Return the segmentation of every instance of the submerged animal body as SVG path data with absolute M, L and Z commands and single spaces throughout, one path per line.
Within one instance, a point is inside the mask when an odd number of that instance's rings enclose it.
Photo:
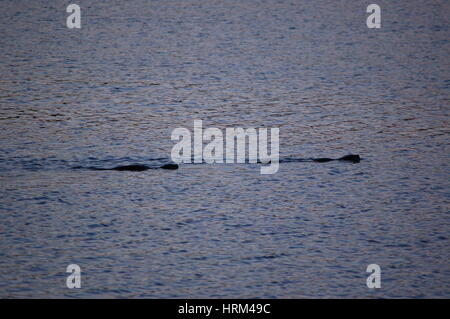
M 109 170 L 120 171 L 131 171 L 138 172 L 145 171 L 151 169 L 157 169 L 157 168 L 169 170 L 175 170 L 179 168 L 178 164 L 170 163 L 163 165 L 159 167 L 151 167 L 146 165 L 140 164 L 124 165 L 118 166 L 111 168 L 86 167 L 73 167 L 76 168 L 84 168 L 94 170 L 102 170 L 102 171 L 106 170 L 111 171 Z
M 359 155 L 357 154 L 351 154 L 338 158 L 297 158 L 287 157 L 279 160 L 280 163 L 302 162 L 313 162 L 324 163 L 334 161 L 341 161 L 355 163 L 359 163 L 361 159 Z M 259 161 L 256 163 L 261 164 L 268 164 L 265 162 Z
M 136 164 L 132 165 L 117 166 L 109 170 L 122 171 L 144 171 L 150 169 L 155 169 L 155 167 L 151 167 L 146 165 Z M 170 170 L 175 170 L 179 168 L 178 164 L 170 163 L 161 166 L 156 168 Z
M 179 168 L 179 165 L 175 163 L 168 163 L 157 167 L 140 164 L 122 165 L 111 168 L 85 167 L 78 166 L 73 168 L 82 169 L 100 170 L 117 171 L 131 171 L 138 172 L 145 171 L 151 169 L 156 169 L 175 170 Z M 332 158 L 314 158 L 310 159 L 300 158 L 287 158 L 280 160 L 280 163 L 299 162 L 315 162 L 324 163 L 332 161 L 342 161 L 354 163 L 359 163 L 361 159 L 359 155 L 355 154 L 350 154 L 339 158 L 334 159 Z M 271 162 L 264 162 L 258 161 L 257 164 L 268 164 Z
M 169 164 L 165 164 L 160 167 L 161 169 L 174 170 L 178 169 L 179 167 L 179 165 L 174 163 L 167 163 Z
M 359 163 L 361 159 L 359 155 L 355 154 L 350 154 L 348 155 L 347 155 L 337 159 L 327 158 L 316 158 L 312 160 L 315 162 L 322 162 L 339 161 L 346 161 L 355 163 Z
M 144 171 L 150 169 L 150 167 L 145 165 L 135 164 L 137 165 L 130 165 L 118 166 L 110 169 L 110 170 L 121 171 Z

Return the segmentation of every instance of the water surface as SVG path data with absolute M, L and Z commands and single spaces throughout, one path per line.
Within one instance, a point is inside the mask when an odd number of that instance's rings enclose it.
M 323 297 L 450 297 L 449 168 L 450 33 L 447 1 L 377 1 L 382 9 L 382 29 L 366 28 L 366 2 L 321 0 L 313 1 L 180 1 L 80 1 L 83 28 L 70 31 L 65 25 L 67 1 L 1 1 L 0 79 L 0 297 L 139 297 L 160 298 L 257 297 L 282 298 Z M 275 175 L 260 175 L 258 164 L 182 165 L 178 171 L 153 170 L 138 172 L 72 170 L 71 166 L 110 166 L 137 163 L 155 165 L 167 162 L 173 145 L 169 135 L 175 127 L 193 128 L 193 120 L 202 119 L 204 127 L 280 127 L 280 157 L 337 157 L 354 152 L 364 157 L 360 164 L 283 162 Z M 82 289 L 68 290 L 65 285 L 67 264 L 79 264 L 82 270 Z M 382 269 L 382 289 L 371 290 L 366 287 L 366 266 L 376 262 Z

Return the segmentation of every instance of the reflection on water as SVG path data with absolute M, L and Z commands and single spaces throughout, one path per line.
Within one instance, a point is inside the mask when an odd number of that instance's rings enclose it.
M 149 1 L 102 2 L 78 1 L 82 9 L 82 29 L 70 30 L 65 27 L 65 1 L 3 1 L 0 44 L 0 124 L 0 174 L 2 194 L 0 204 L 0 297 L 449 297 L 449 125 L 449 4 L 444 1 L 379 3 L 382 9 L 382 29 L 367 29 L 365 7 L 352 1 Z M 104 165 L 167 160 L 173 143 L 169 135 L 175 127 L 192 127 L 194 119 L 203 119 L 205 127 L 280 127 L 280 157 L 338 157 L 350 153 L 359 153 L 365 159 L 357 164 L 337 162 L 324 163 L 286 162 L 275 175 L 260 175 L 258 164 L 182 165 L 178 171 L 115 172 L 67 169 L 81 163 Z M 73 262 L 82 267 L 82 289 L 70 290 L 65 287 L 66 267 Z M 382 289 L 372 291 L 365 286 L 367 264 L 378 263 L 382 269 Z

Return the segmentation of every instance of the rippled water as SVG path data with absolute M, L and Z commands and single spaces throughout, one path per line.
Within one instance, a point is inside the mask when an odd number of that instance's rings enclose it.
M 449 148 L 450 55 L 449 1 L 377 1 L 382 10 L 382 29 L 366 28 L 366 2 L 344 1 L 243 1 L 90 1 L 80 0 L 83 28 L 71 31 L 65 26 L 67 1 L 1 1 L 0 73 L 0 181 L 0 297 L 409 297 L 450 297 Z M 177 171 L 155 170 L 131 172 L 72 170 L 76 165 L 156 164 L 168 162 L 173 143 L 169 136 L 175 127 L 193 128 L 193 119 L 202 119 L 205 127 L 280 127 L 280 157 L 336 157 L 355 152 L 364 158 L 359 164 L 290 162 L 281 164 L 278 174 L 261 176 L 257 164 L 181 165 Z M 67 264 L 77 263 L 82 269 L 82 289 L 68 290 L 65 285 Z M 366 287 L 367 264 L 378 263 L 382 270 L 382 289 L 371 290 Z

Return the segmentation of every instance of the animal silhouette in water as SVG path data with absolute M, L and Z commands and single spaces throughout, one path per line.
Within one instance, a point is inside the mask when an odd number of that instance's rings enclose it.
M 313 162 L 324 163 L 334 161 L 342 161 L 354 163 L 359 163 L 361 159 L 359 155 L 355 154 L 350 154 L 339 158 L 333 159 L 335 158 L 293 158 L 289 157 L 282 159 L 280 159 L 280 163 L 301 162 Z M 267 164 L 271 162 L 269 161 L 268 163 L 262 162 L 258 160 L 258 162 L 256 163 L 263 164 Z
M 169 170 L 175 170 L 179 168 L 179 165 L 175 163 L 168 163 L 158 167 L 151 167 L 146 165 L 140 164 L 124 165 L 118 166 L 111 168 L 84 167 L 73 167 L 76 168 L 82 168 L 94 170 L 103 170 L 126 171 L 132 171 L 136 172 L 145 171 L 151 169 L 157 169 L 157 168 Z M 310 161 L 322 163 L 333 161 L 344 161 L 354 163 L 359 163 L 361 159 L 359 155 L 355 154 L 350 154 L 336 159 L 330 158 L 314 158 L 310 159 L 298 158 L 297 159 L 293 158 L 289 158 L 279 161 L 282 162 L 306 162 Z M 269 164 L 267 163 L 263 163 L 259 160 L 258 163 L 263 164 Z
M 169 170 L 175 170 L 179 168 L 178 164 L 173 163 L 169 163 L 163 165 L 159 167 L 151 167 L 146 165 L 140 164 L 125 165 L 117 166 L 112 168 L 108 168 L 86 167 L 73 167 L 76 168 L 84 168 L 94 170 L 104 170 L 125 171 L 133 171 L 137 172 L 144 171 L 151 169 L 155 169 L 159 168 Z
M 337 160 L 338 161 L 346 161 L 355 163 L 359 163 L 360 161 L 361 160 L 359 155 L 349 154 L 337 159 L 327 158 L 317 158 L 312 160 L 315 162 L 328 162 Z
M 139 164 L 133 164 L 135 165 L 130 165 L 118 166 L 111 169 L 109 170 L 124 171 L 144 171 L 153 168 L 148 166 Z M 169 170 L 175 170 L 179 168 L 178 164 L 170 163 L 160 166 L 159 168 Z

